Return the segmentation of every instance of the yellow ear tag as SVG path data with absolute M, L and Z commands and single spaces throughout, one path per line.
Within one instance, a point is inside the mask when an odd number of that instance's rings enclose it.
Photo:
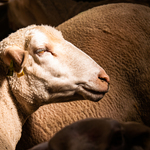
M 11 59 L 11 61 L 7 75 L 8 76 L 13 76 L 14 69 L 13 65 L 13 61 Z
M 17 77 L 20 77 L 24 75 L 23 68 L 20 73 L 17 73 Z

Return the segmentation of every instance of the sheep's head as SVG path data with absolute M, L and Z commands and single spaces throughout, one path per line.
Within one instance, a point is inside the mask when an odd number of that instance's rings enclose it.
M 108 90 L 109 77 L 101 67 L 97 64 L 88 56 L 76 47 L 64 39 L 60 32 L 53 28 L 49 26 L 35 26 L 25 31 L 23 30 L 19 31 L 23 33 L 24 39 L 23 45 L 19 46 L 15 45 L 7 46 L 1 54 L 1 56 L 5 64 L 10 65 L 13 60 L 14 64 L 14 70 L 19 73 L 22 69 L 24 72 L 24 76 L 19 78 L 15 75 L 9 79 L 10 84 L 13 92 L 17 98 L 19 94 L 19 99 L 27 98 L 29 102 L 39 106 L 46 103 L 63 102 L 74 100 L 88 99 L 93 101 L 97 101 L 101 99 Z M 18 38 L 14 36 L 14 41 Z M 11 40 L 13 39 L 11 36 Z

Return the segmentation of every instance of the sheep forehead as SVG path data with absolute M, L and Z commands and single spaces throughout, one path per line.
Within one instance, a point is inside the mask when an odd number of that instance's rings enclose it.
M 45 44 L 44 43 L 48 42 L 48 40 L 52 41 L 53 42 L 61 42 L 59 41 L 64 40 L 62 35 L 61 32 L 52 27 L 48 26 L 44 26 L 45 25 L 41 26 L 37 26 L 34 28 L 30 30 L 27 30 L 25 34 L 27 45 L 29 44 L 29 40 L 31 43 L 31 41 L 35 41 L 33 43 L 36 47 L 36 44 L 40 46 L 39 44 L 41 43 Z
M 34 47 L 43 48 L 43 46 L 49 42 L 48 37 L 42 32 L 37 30 L 32 38 L 30 42 L 30 45 Z
M 46 33 L 47 33 L 51 36 L 56 38 L 59 39 L 63 39 L 62 33 L 54 28 L 50 26 L 44 25 L 39 27 L 41 28 L 41 31 L 43 28 L 43 32 L 45 29 Z

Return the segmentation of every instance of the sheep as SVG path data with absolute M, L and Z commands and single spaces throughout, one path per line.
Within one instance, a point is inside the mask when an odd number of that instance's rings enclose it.
M 98 0 L 94 1 L 88 0 L 84 1 L 74 0 L 63 0 L 63 4 L 61 0 L 38 0 L 34 1 L 28 0 L 9 0 L 8 7 L 8 13 L 9 25 L 11 29 L 15 31 L 20 28 L 25 27 L 32 24 L 48 24 L 52 26 L 57 26 L 67 20 L 80 13 L 93 7 L 110 3 L 126 2 L 135 3 L 139 3 L 150 6 L 150 4 L 149 0 L 143 0 L 139 1 L 135 0 Z
M 95 150 L 149 150 L 150 148 L 150 128 L 142 124 L 141 124 L 134 122 L 119 123 L 118 121 L 108 118 L 88 118 L 90 119 L 86 119 L 78 121 L 72 124 L 65 127 L 57 133 L 47 142 L 42 143 L 30 149 L 31 150 L 88 150 L 86 149 Z
M 109 89 L 109 77 L 103 69 L 92 59 L 87 55 L 72 44 L 64 39 L 61 32 L 52 27 L 45 25 L 38 26 L 32 25 L 25 28 L 21 29 L 10 35 L 6 38 L 0 42 L 0 71 L 1 69 L 0 78 L 0 125 L 0 150 L 15 150 L 16 145 L 21 137 L 22 127 L 28 117 L 41 106 L 45 104 L 61 102 L 68 102 L 74 100 L 81 100 L 88 99 L 92 101 L 97 101 L 101 99 Z
M 121 3 L 123 4 L 112 4 L 96 7 L 80 14 L 57 27 L 57 29 L 61 30 L 65 38 L 81 49 L 89 55 L 99 64 L 104 68 L 109 75 L 111 80 L 110 89 L 103 99 L 97 103 L 95 103 L 88 101 L 81 101 L 59 104 L 48 105 L 41 108 L 29 118 L 23 128 L 23 135 L 19 144 L 18 145 L 18 150 L 22 145 L 27 149 L 37 144 L 48 140 L 57 132 L 67 125 L 79 120 L 91 117 L 98 118 L 104 117 L 108 118 L 112 118 L 118 121 L 135 121 L 150 126 L 150 92 L 149 88 L 150 82 L 150 58 L 149 60 L 150 53 L 149 48 L 150 50 L 150 8 L 141 5 Z

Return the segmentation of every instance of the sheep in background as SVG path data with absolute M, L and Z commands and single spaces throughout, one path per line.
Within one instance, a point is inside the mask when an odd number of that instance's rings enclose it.
M 125 2 L 130 3 L 137 3 L 145 5 L 150 6 L 150 4 L 149 0 L 97 0 L 63 0 L 63 2 L 60 0 L 38 0 L 34 1 L 28 0 L 0 0 L 0 39 L 2 39 L 8 36 L 8 34 L 20 28 L 25 27 L 32 24 L 39 24 L 39 25 L 43 24 L 47 24 L 52 26 L 56 26 L 73 17 L 79 13 L 94 7 L 106 4 L 113 3 Z
M 57 26 L 69 19 L 80 13 L 93 7 L 102 5 L 110 3 L 116 3 L 123 2 L 138 3 L 150 6 L 150 4 L 149 0 L 100 0 L 62 0 L 38 0 L 34 1 L 28 0 L 9 0 L 8 7 L 8 14 L 9 24 L 11 28 L 11 29 L 16 30 L 20 28 L 25 27 L 32 24 L 47 24 L 53 26 Z
M 97 101 L 101 99 L 108 90 L 109 83 L 109 78 L 105 71 L 87 55 L 70 43 L 65 40 L 60 32 L 53 28 L 49 26 L 39 26 L 33 25 L 28 27 L 21 29 L 7 37 L 7 38 L 0 42 L 0 89 L 0 150 L 15 150 L 17 144 L 21 136 L 22 126 L 25 122 L 28 116 L 35 111 L 41 106 L 45 104 L 60 102 L 66 102 L 74 100 L 79 100 L 88 99 L 93 101 Z
M 90 118 L 91 119 L 87 119 L 76 122 L 68 126 L 67 126 L 54 135 L 50 140 L 50 141 L 40 144 L 30 149 L 31 150 L 149 150 L 150 148 L 150 128 L 144 125 L 137 123 L 134 122 L 120 123 L 115 120 L 107 118 L 98 119 Z

